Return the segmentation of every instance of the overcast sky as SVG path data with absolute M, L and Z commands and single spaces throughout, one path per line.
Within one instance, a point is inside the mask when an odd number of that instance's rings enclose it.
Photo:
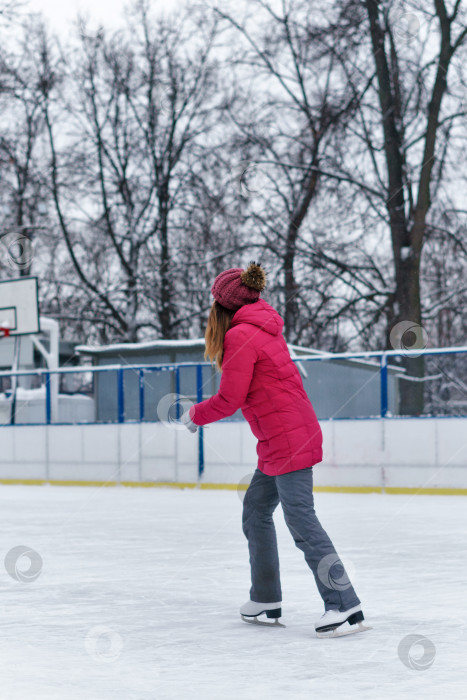
M 72 27 L 73 21 L 77 16 L 78 12 L 85 12 L 93 22 L 114 26 L 120 24 L 124 9 L 128 4 L 128 0 L 30 0 L 29 7 L 33 12 L 42 12 L 50 24 L 51 28 L 61 33 L 67 33 Z M 154 0 L 154 8 L 171 9 L 180 4 L 182 0 Z

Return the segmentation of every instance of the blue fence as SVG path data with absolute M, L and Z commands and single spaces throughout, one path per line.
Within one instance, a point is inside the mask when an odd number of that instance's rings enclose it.
M 120 365 L 65 367 L 52 371 L 44 369 L 0 373 L 3 391 L 0 395 L 0 421 L 4 424 L 31 424 L 116 422 L 121 423 L 165 420 L 161 413 L 173 411 L 168 420 L 177 420 L 187 402 L 198 402 L 214 394 L 219 386 L 220 376 L 208 362 L 147 365 Z M 398 402 L 401 381 L 420 381 L 424 383 L 425 405 L 422 415 L 467 415 L 467 347 L 418 350 L 402 350 L 310 355 L 293 358 L 301 373 L 305 389 L 313 402 L 319 418 L 391 417 L 405 414 Z M 407 362 L 424 355 L 425 372 L 423 377 L 413 377 L 407 370 Z M 167 397 L 166 406 L 160 409 L 161 401 Z M 238 412 L 231 420 L 243 419 Z M 69 387 L 72 376 L 74 389 Z M 399 364 L 403 357 L 405 367 Z

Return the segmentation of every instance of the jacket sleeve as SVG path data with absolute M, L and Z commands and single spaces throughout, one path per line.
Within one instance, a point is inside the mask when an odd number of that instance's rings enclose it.
M 206 400 L 191 407 L 189 413 L 193 422 L 198 425 L 203 425 L 216 421 L 233 414 L 244 405 L 252 379 L 255 363 L 257 359 L 257 353 L 251 335 L 234 328 L 226 333 L 224 341 L 224 353 L 220 386 L 217 394 Z

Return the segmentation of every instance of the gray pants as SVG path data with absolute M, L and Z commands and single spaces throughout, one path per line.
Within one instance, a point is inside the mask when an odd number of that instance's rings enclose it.
M 313 494 L 313 473 L 311 467 L 277 476 L 268 476 L 257 469 L 244 498 L 243 509 L 243 531 L 248 541 L 250 560 L 252 585 L 250 591 L 250 600 L 262 603 L 277 602 L 282 601 L 276 533 L 272 515 L 277 505 L 281 502 L 285 520 L 297 547 L 304 552 L 305 559 L 312 571 L 326 610 L 332 609 L 344 611 L 360 603 L 341 562 L 330 539 L 321 525 L 315 513 Z

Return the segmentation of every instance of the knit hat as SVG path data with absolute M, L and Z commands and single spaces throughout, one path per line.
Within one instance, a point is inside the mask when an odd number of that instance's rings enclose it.
M 219 274 L 216 278 L 212 287 L 211 292 L 216 301 L 229 310 L 237 310 L 243 305 L 255 302 L 259 299 L 260 294 L 266 286 L 266 273 L 259 263 L 252 261 L 246 269 L 238 268 L 229 269 Z

